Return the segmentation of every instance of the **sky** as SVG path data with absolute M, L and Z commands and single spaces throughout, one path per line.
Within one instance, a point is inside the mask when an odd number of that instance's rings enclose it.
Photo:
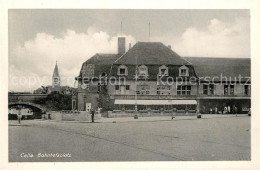
M 58 65 L 61 78 L 61 85 L 76 86 L 74 79 L 79 73 L 82 63 L 97 53 L 117 53 L 117 37 L 122 36 L 126 37 L 126 49 L 129 43 L 133 45 L 139 41 L 152 41 L 161 42 L 167 45 L 171 45 L 173 51 L 182 56 L 197 57 L 250 58 L 250 14 L 249 10 L 176 10 L 139 10 L 135 9 L 129 10 L 106 10 L 86 9 L 82 10 L 62 9 L 41 10 L 37 9 L 9 9 L 8 14 L 9 73 L 9 91 L 29 91 L 31 92 L 41 86 L 51 85 L 52 75 L 56 61 Z M 150 38 L 149 35 L 149 22 L 150 24 Z M 122 23 L 122 33 L 121 30 L 121 21 Z

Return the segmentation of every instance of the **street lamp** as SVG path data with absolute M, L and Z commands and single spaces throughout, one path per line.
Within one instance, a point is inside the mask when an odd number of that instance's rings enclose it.
M 136 69 L 134 78 L 135 80 L 135 112 L 134 119 L 138 119 L 138 117 L 137 112 L 138 114 L 137 105 L 137 85 L 136 81 L 137 81 L 139 77 L 138 74 L 138 69 L 137 71 L 138 68 L 136 64 Z

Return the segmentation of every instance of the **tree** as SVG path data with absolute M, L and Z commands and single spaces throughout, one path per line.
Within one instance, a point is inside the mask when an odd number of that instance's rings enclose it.
M 32 93 L 37 94 L 47 94 L 48 90 L 48 87 L 42 86 L 41 87 L 33 91 L 35 92 Z
M 61 93 L 55 92 L 50 93 L 52 94 L 47 95 L 46 102 L 46 106 L 47 110 L 57 111 L 62 110 L 71 110 L 71 95 L 59 94 Z
M 99 94 L 98 103 L 99 107 L 101 107 L 103 111 L 109 111 L 114 109 L 113 106 L 113 102 L 110 98 L 109 94 L 108 93 L 107 87 L 104 83 L 103 85 L 99 85 Z

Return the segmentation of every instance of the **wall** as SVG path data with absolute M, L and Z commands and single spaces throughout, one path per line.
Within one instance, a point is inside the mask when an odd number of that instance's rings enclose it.
M 89 103 L 93 104 L 90 106 L 94 109 L 97 109 L 98 105 L 98 102 L 99 94 L 94 92 L 82 92 L 78 93 L 78 110 L 81 111 L 85 111 L 86 109 L 85 107 L 87 106 L 84 104 Z
M 82 111 L 78 113 L 69 113 L 55 112 L 51 111 L 53 112 L 49 112 L 46 114 L 50 114 L 51 118 L 51 120 L 62 121 L 91 121 L 91 114 L 88 112 Z M 95 114 L 95 120 L 97 120 L 101 118 L 101 114 Z

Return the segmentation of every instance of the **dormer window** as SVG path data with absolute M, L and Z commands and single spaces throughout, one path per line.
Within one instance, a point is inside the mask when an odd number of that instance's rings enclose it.
M 164 76 L 162 75 L 167 76 L 168 76 L 168 67 L 164 65 L 160 67 L 159 68 L 159 75 Z
M 128 75 L 128 71 L 126 66 L 124 65 L 120 65 L 118 68 L 118 75 L 122 75 L 120 76 L 125 75 L 123 76 Z
M 188 67 L 184 66 L 181 66 L 179 69 L 179 76 L 189 76 L 189 71 Z
M 147 66 L 143 65 L 142 65 L 140 66 L 139 66 L 138 70 L 139 72 L 139 76 L 144 76 L 148 75 L 148 70 Z

